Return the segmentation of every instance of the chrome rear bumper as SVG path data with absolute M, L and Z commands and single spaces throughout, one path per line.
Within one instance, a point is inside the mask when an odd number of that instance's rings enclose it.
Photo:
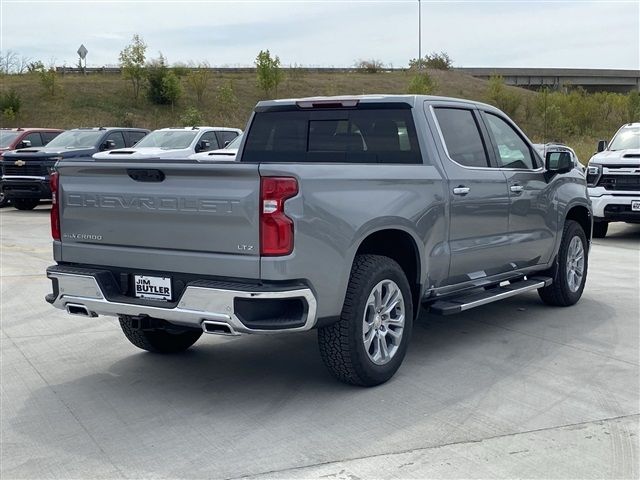
M 125 315 L 137 317 L 146 316 L 161 319 L 173 324 L 198 329 L 202 328 L 204 332 L 231 335 L 246 333 L 269 334 L 310 330 L 316 323 L 316 300 L 310 288 L 299 288 L 273 291 L 219 288 L 215 288 L 196 285 L 187 285 L 176 305 L 170 308 L 152 305 L 109 300 L 96 277 L 90 273 L 84 274 L 77 269 L 67 272 L 51 267 L 46 274 L 54 283 L 54 293 L 47 296 L 47 301 L 57 308 L 65 310 L 72 314 L 93 317 L 100 315 L 113 316 Z M 267 300 L 284 300 L 299 299 L 305 303 L 299 324 L 292 328 L 258 328 L 245 326 L 235 309 L 236 299 Z M 229 329 L 211 329 L 211 325 L 229 326 Z

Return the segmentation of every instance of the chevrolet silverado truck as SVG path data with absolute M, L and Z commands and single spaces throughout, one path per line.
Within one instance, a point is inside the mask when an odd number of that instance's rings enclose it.
M 50 199 L 51 195 L 49 178 L 54 169 L 56 162 L 63 159 L 85 157 L 90 157 L 95 152 L 133 145 L 148 133 L 147 129 L 100 127 L 98 128 L 81 128 L 69 130 L 57 136 L 45 146 L 32 146 L 4 153 L 1 163 L 2 175 L 2 192 L 7 200 L 10 200 L 14 207 L 20 210 L 30 210 L 36 207 L 42 199 Z
M 63 132 L 63 130 L 44 128 L 2 128 L 0 131 L 0 158 L 5 152 L 23 148 L 45 146 L 58 135 Z M 9 202 L 6 198 L 0 185 L 0 208 L 6 206 Z
M 93 157 L 98 160 L 109 159 L 134 160 L 142 158 L 175 159 L 188 157 L 195 154 L 221 148 L 236 138 L 243 132 L 239 129 L 223 127 L 181 127 L 179 128 L 165 128 L 153 131 L 132 148 L 117 149 L 94 154 Z
M 187 350 L 203 333 L 220 335 L 277 334 L 317 329 L 320 354 L 329 371 L 340 381 L 369 387 L 386 381 L 398 370 L 408 348 L 413 324 L 421 306 L 438 315 L 452 314 L 536 289 L 544 303 L 566 307 L 579 301 L 585 285 L 593 219 L 584 176 L 575 168 L 568 152 L 550 152 L 543 160 L 525 135 L 504 113 L 488 105 L 438 96 L 380 96 L 326 97 L 258 102 L 250 119 L 235 162 L 199 162 L 195 160 L 141 160 L 137 162 L 62 160 L 52 180 L 54 199 L 51 212 L 54 264 L 46 270 L 53 287 L 46 299 L 53 306 L 84 317 L 117 316 L 126 339 L 143 350 L 165 353 Z
M 609 144 L 605 139 L 598 142 L 597 153 L 593 155 L 588 164 L 587 171 L 588 192 L 592 203 L 594 219 L 593 234 L 594 238 L 604 238 L 607 234 L 609 222 L 640 223 L 640 123 L 631 123 L 621 126 Z

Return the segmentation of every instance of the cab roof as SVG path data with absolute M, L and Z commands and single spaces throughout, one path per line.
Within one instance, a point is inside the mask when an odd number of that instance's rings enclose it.
M 155 130 L 156 131 L 195 131 L 206 130 L 225 131 L 229 131 L 238 132 L 242 130 L 234 128 L 227 127 L 205 126 L 194 126 L 192 127 L 167 127 Z
M 35 131 L 38 132 L 42 131 L 49 132 L 62 132 L 65 130 L 61 129 L 54 128 L 38 127 L 24 127 L 10 128 L 6 128 L 2 127 L 0 131 L 4 131 L 25 132 L 31 132 Z
M 312 108 L 314 104 L 337 104 L 342 103 L 344 107 L 354 106 L 358 103 L 405 103 L 413 107 L 417 104 L 424 101 L 441 102 L 451 102 L 479 106 L 490 109 L 496 109 L 492 106 L 481 102 L 458 98 L 441 96 L 419 95 L 381 94 L 368 94 L 366 95 L 355 95 L 323 96 L 269 100 L 261 101 L 257 103 L 256 108 L 264 108 L 293 105 L 297 105 L 303 107 Z

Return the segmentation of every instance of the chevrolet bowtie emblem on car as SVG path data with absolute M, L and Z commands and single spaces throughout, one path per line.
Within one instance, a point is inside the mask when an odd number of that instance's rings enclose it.
M 17 160 L 16 162 L 15 160 L 15 165 L 20 167 L 24 165 L 25 165 L 26 162 L 22 160 Z

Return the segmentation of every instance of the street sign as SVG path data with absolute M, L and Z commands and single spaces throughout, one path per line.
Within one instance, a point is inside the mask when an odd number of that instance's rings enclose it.
M 77 51 L 78 54 L 80 58 L 84 60 L 88 52 L 88 51 L 84 45 L 82 44 L 81 44 Z

